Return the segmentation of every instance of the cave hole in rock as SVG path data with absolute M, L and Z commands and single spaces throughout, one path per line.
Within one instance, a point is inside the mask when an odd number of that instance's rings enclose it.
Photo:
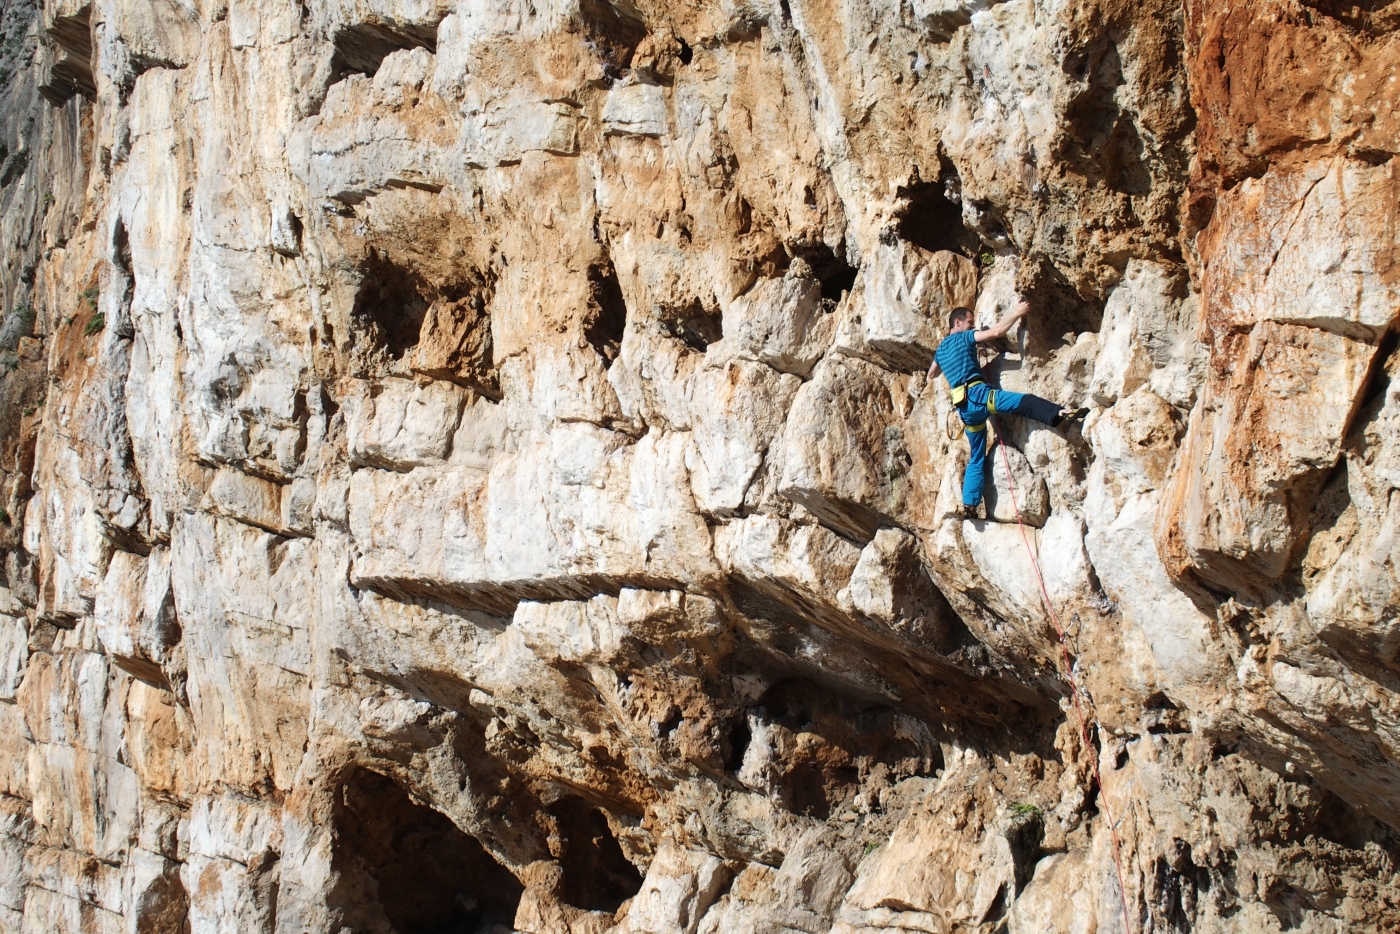
M 360 268 L 361 279 L 352 314 L 357 330 L 367 337 L 367 347 L 390 360 L 401 360 L 418 343 L 424 317 L 431 302 L 431 292 L 422 276 L 398 265 L 372 246 Z
M 1151 735 L 1165 735 L 1191 732 L 1189 720 L 1181 714 L 1179 708 L 1170 701 L 1164 693 L 1156 692 L 1150 696 L 1144 704 L 1146 732 Z
M 1005 831 L 1005 838 L 1012 856 L 1014 879 L 1015 895 L 1019 895 L 1034 876 L 1045 835 L 1045 824 L 1043 815 L 1037 811 L 1023 814 L 1013 814 L 1012 821 Z
M 898 196 L 906 205 L 897 216 L 898 223 L 895 232 L 900 239 L 931 252 L 948 251 L 971 257 L 978 255 L 981 241 L 964 223 L 961 205 L 949 196 L 949 182 L 941 180 L 919 181 L 898 190 Z
M 610 65 L 609 76 L 615 78 L 622 76 L 620 70 L 630 67 L 633 54 L 637 46 L 647 34 L 646 26 L 638 16 L 631 4 L 615 4 L 606 0 L 580 0 L 578 7 L 578 19 L 591 47 Z
M 40 94 L 53 105 L 61 106 L 74 96 L 79 95 L 91 100 L 97 97 L 92 65 L 91 16 L 92 8 L 90 4 L 82 7 L 73 14 L 57 16 L 46 32 L 47 39 L 55 49 L 55 60 L 39 90 Z
M 1303 5 L 1369 35 L 1377 36 L 1394 30 L 1400 26 L 1400 4 L 1393 0 L 1303 0 Z
M 887 706 L 844 694 L 807 679 L 778 680 L 742 715 L 751 721 L 742 733 L 731 728 L 730 761 L 753 772 L 745 777 L 751 782 L 761 773 L 769 791 L 791 812 L 827 820 L 862 789 L 873 793 L 907 778 L 932 775 L 943 766 L 941 748 L 926 725 Z M 764 735 L 755 755 L 756 732 Z M 742 741 L 744 752 L 736 751 Z
M 1149 906 L 1160 930 L 1186 934 L 1193 930 L 1198 893 L 1209 891 L 1211 884 L 1210 873 L 1197 867 L 1192 860 L 1189 846 L 1176 839 L 1172 846 L 1172 859 L 1159 855 L 1154 862 L 1152 875 L 1149 879 Z
M 1391 861 L 1400 862 L 1400 832 L 1356 807 L 1322 786 L 1308 782 L 1311 801 L 1294 830 L 1294 837 L 1300 840 L 1309 835 L 1315 835 L 1341 847 L 1361 852 L 1371 843 L 1387 853 Z
M 331 67 L 331 84 L 353 72 L 373 77 L 386 57 L 396 51 L 413 48 L 423 48 L 436 54 L 436 26 L 395 25 L 365 22 L 346 25 L 337 30 L 334 37 L 334 50 Z
M 664 311 L 659 319 L 661 329 L 667 336 L 680 341 L 690 350 L 703 354 L 709 346 L 723 338 L 722 317 L 717 311 L 708 311 L 698 298 L 680 309 Z
M 741 716 L 731 726 L 726 736 L 727 752 L 725 758 L 725 770 L 729 772 L 737 772 L 742 766 L 748 747 L 752 740 L 752 733 L 748 725 L 747 716 Z
M 496 924 L 511 929 L 523 888 L 513 874 L 496 862 L 477 840 L 461 831 L 449 818 L 432 808 L 415 803 L 404 789 L 389 778 L 364 768 L 356 768 L 338 791 L 334 812 L 333 868 L 350 881 L 346 925 L 353 930 L 381 927 L 380 912 L 396 934 L 474 934 L 491 931 Z
M 641 889 L 643 877 L 627 859 L 614 836 L 602 811 L 577 796 L 568 795 L 548 806 L 547 810 L 556 825 L 558 839 L 551 846 L 563 870 L 562 900 L 574 907 L 589 911 L 614 912 Z
M 825 302 L 832 303 L 839 301 L 844 293 L 849 292 L 854 285 L 858 272 L 857 268 L 849 265 L 843 257 L 825 243 L 795 245 L 788 250 L 794 258 L 802 258 L 807 262 L 816 278 L 821 282 L 821 297 Z
M 124 223 L 119 218 L 114 228 L 112 240 L 112 258 L 119 271 L 125 276 L 129 278 L 133 277 L 132 260 L 132 253 L 129 234 Z
M 619 353 L 627 321 L 627 308 L 616 273 L 610 261 L 606 260 L 590 265 L 588 269 L 589 294 L 588 304 L 583 323 L 583 335 L 585 340 L 604 361 L 605 366 L 610 366 Z

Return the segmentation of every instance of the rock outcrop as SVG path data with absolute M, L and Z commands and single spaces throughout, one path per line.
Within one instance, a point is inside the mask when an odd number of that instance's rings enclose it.
M 1400 308 L 1400 4 L 1379 0 L 709 0 L 0 0 L 0 930 L 20 932 L 699 934 L 779 932 L 1395 931 L 1400 925 L 1400 364 L 1395 334 Z M 1092 408 L 1082 429 L 999 422 L 984 520 L 959 516 L 966 449 L 944 391 L 923 376 L 954 306 L 994 321 L 1024 294 L 1035 308 L 986 368 L 1002 386 Z M 1059 615 L 1091 728 L 1081 735 L 1038 573 Z

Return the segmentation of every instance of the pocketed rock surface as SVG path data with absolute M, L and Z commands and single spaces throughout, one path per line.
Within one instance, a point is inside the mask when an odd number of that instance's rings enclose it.
M 1308 0 L 0 0 L 0 932 L 636 934 L 1075 932 L 1199 932 L 1400 930 L 1400 380 L 1394 326 L 1400 311 L 1400 3 Z M 965 442 L 943 387 L 923 377 L 952 307 L 970 305 L 985 326 L 1020 296 L 1035 307 L 986 367 L 1000 385 L 1092 409 L 1082 428 L 998 423 L 983 519 L 958 517 Z M 1084 741 L 1029 550 L 1064 628 L 1090 726 Z

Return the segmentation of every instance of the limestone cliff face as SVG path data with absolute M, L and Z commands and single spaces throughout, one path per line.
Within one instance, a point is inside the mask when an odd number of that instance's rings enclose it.
M 1399 115 L 1400 3 L 1308 0 L 0 0 L 0 930 L 21 932 L 703 934 L 754 932 L 1121 932 L 1132 932 L 1395 931 L 1400 922 L 1400 434 Z M 984 521 L 956 517 L 966 452 L 943 389 L 922 376 L 955 305 L 994 321 L 1020 293 L 1036 308 L 987 368 L 1005 386 L 1092 407 L 1082 431 L 1000 424 Z M 1064 623 L 1091 730 L 1083 743 L 1027 546 Z

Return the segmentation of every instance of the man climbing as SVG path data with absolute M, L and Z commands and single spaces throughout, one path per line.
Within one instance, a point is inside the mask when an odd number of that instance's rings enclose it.
M 987 449 L 986 423 L 990 415 L 1017 414 L 1055 427 L 1064 422 L 1083 419 L 1088 413 L 1088 408 L 1073 410 L 1034 395 L 1017 393 L 989 387 L 982 378 L 976 351 L 977 344 L 1003 337 L 1030 311 L 1030 304 L 1022 299 L 1015 309 L 990 328 L 974 331 L 974 312 L 964 307 L 955 308 L 949 315 L 949 334 L 938 346 L 928 376 L 929 383 L 942 372 L 951 388 L 952 400 L 964 424 L 971 451 L 964 477 L 962 517 L 966 519 L 976 518 L 982 497 Z

